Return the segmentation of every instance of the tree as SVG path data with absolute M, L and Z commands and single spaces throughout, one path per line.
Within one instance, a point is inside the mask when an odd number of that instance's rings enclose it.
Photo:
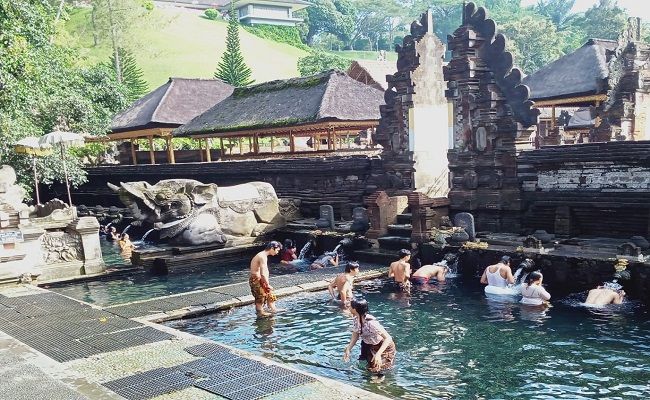
M 500 31 L 504 33 L 508 40 L 508 44 L 507 48 L 513 55 L 515 64 L 521 68 L 524 73 L 530 74 L 565 54 L 562 52 L 563 44 L 561 35 L 557 32 L 554 24 L 548 18 L 537 17 L 528 15 L 521 18 L 505 23 L 500 26 Z
M 582 42 L 584 43 L 587 39 L 594 38 L 607 39 L 616 40 L 621 31 L 624 29 L 626 21 L 626 14 L 624 10 L 617 5 L 616 1 L 606 0 L 600 0 L 599 3 L 586 10 L 583 17 L 576 20 L 574 24 L 577 29 L 582 33 Z
M 234 5 L 234 1 L 231 1 L 230 10 L 230 17 L 228 23 L 226 42 L 226 49 L 219 63 L 216 71 L 214 77 L 232 85 L 238 87 L 249 85 L 255 81 L 251 79 L 252 70 L 246 64 L 241 53 L 239 37 L 238 33 L 239 27 L 239 23 Z
M 570 23 L 579 15 L 571 13 L 571 11 L 575 3 L 575 0 L 538 0 L 534 7 L 535 12 L 542 16 L 547 17 L 556 27 L 557 31 L 565 31 L 571 27 Z
M 306 31 L 305 38 L 307 43 L 311 45 L 315 37 L 322 33 L 329 33 L 334 35 L 342 41 L 346 41 L 353 29 L 355 10 L 349 0 L 313 0 L 311 5 L 305 10 L 296 14 L 305 18 Z
M 349 68 L 351 61 L 342 57 L 320 51 L 314 51 L 309 55 L 298 60 L 298 69 L 302 77 L 333 69 L 345 71 Z
M 131 51 L 119 47 L 118 52 L 120 63 L 120 72 L 116 76 L 121 76 L 122 82 L 129 92 L 129 101 L 134 101 L 140 98 L 149 92 L 148 84 L 143 77 L 144 75 Z M 112 54 L 108 66 L 112 68 L 116 65 L 115 58 L 115 54 Z
M 77 54 L 73 51 L 57 46 L 50 39 L 53 34 L 57 9 L 49 2 L 26 0 L 0 0 L 0 138 L 0 159 L 15 168 L 20 182 L 26 189 L 32 190 L 30 158 L 14 153 L 13 144 L 24 137 L 41 135 L 58 128 L 94 135 L 104 134 L 107 130 L 113 115 L 127 105 L 127 90 L 116 81 L 114 74 L 104 66 L 89 68 L 77 68 Z M 59 158 L 54 155 L 40 160 L 37 166 L 45 184 L 64 179 Z M 81 184 L 85 179 L 80 160 L 75 157 L 68 157 L 67 163 L 73 185 Z

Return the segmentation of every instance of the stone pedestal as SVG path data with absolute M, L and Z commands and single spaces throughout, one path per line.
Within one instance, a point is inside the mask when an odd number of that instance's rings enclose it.
M 370 239 L 376 239 L 386 234 L 388 230 L 388 225 L 396 223 L 397 215 L 402 213 L 408 208 L 408 200 L 407 196 L 390 196 L 384 191 L 378 191 L 367 197 L 365 203 L 368 210 L 368 215 L 370 224 L 370 228 L 366 233 L 366 237 Z
M 85 274 L 96 274 L 105 271 L 105 265 L 102 256 L 99 239 L 99 224 L 96 218 L 92 217 L 81 217 L 68 225 L 68 230 L 75 233 L 80 237 L 81 243 L 83 268 Z
M 412 214 L 412 228 L 411 241 L 417 243 L 426 243 L 432 240 L 432 230 L 440 226 L 441 218 L 448 215 L 448 210 L 449 200 L 446 198 L 431 198 L 419 192 L 413 192 L 408 195 L 408 205 Z

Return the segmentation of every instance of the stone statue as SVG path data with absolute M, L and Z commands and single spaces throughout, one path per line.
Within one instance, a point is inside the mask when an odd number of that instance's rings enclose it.
M 230 237 L 254 237 L 285 225 L 285 218 L 280 214 L 277 196 L 274 189 L 269 183 L 255 182 L 227 187 L 219 187 L 215 184 L 205 184 L 195 180 L 185 179 L 168 179 L 151 186 L 145 181 L 121 183 L 119 187 L 109 183 L 109 187 L 119 193 L 121 201 L 129 208 L 135 219 L 151 223 L 160 233 L 160 238 L 170 238 L 172 243 L 194 245 L 226 243 Z
M 25 189 L 18 185 L 16 183 L 17 176 L 13 168 L 8 165 L 2 165 L 0 168 L 0 205 L 9 206 L 14 210 L 19 211 L 27 209 L 29 207 L 22 202 L 26 194 Z

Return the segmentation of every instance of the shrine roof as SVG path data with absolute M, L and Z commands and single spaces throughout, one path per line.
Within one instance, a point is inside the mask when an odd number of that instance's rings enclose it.
M 378 89 L 385 90 L 389 87 L 386 80 L 386 75 L 393 75 L 397 70 L 396 61 L 385 61 L 363 60 L 354 60 L 350 66 L 347 72 L 349 76 L 356 80 L 370 85 Z

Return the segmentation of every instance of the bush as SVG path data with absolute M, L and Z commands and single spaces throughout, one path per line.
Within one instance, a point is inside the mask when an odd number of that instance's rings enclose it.
M 310 47 L 303 43 L 298 28 L 287 26 L 265 25 L 245 25 L 244 28 L 249 32 L 259 37 L 281 43 L 284 43 L 307 51 L 311 51 Z
M 339 56 L 319 51 L 314 51 L 309 55 L 298 60 L 298 69 L 302 77 L 303 76 L 307 76 L 319 73 L 320 72 L 335 69 L 345 71 L 346 72 L 353 60 L 346 59 Z
M 153 1 L 148 0 L 143 2 L 143 7 L 148 11 L 152 11 L 154 9 L 154 5 Z
M 206 18 L 212 20 L 216 20 L 221 19 L 221 15 L 219 11 L 216 9 L 208 8 L 210 9 L 206 9 L 204 12 Z

